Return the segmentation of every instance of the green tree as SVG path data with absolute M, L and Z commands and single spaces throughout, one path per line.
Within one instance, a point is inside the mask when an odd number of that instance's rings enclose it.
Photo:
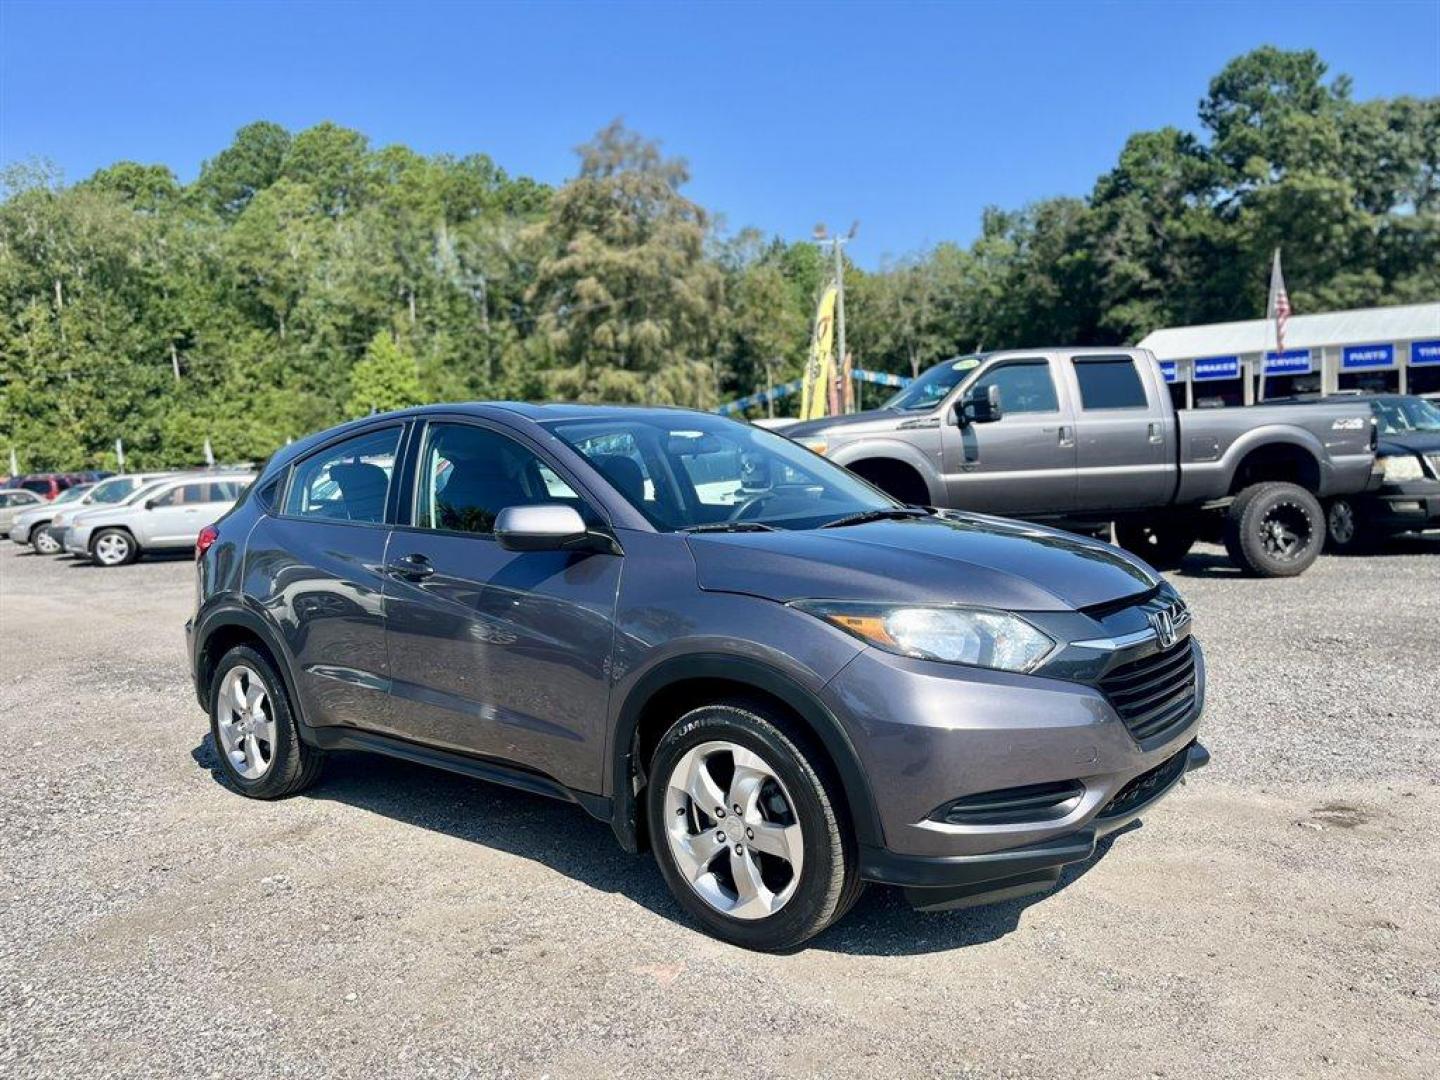
M 373 412 L 385 412 L 419 404 L 423 401 L 416 364 L 413 356 L 401 347 L 393 334 L 379 330 L 372 339 L 364 356 L 351 371 L 347 412 L 352 416 L 363 416 Z

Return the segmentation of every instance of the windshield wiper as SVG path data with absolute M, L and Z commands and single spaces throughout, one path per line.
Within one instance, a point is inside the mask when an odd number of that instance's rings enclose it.
M 868 510 L 838 518 L 825 524 L 820 528 L 836 528 L 883 520 L 896 520 L 931 516 L 931 511 L 924 509 L 912 507 L 908 508 L 897 508 Z
M 736 522 L 720 522 L 694 525 L 681 528 L 677 531 L 685 533 L 739 532 L 765 532 L 776 531 L 774 527 L 758 521 L 738 521 Z

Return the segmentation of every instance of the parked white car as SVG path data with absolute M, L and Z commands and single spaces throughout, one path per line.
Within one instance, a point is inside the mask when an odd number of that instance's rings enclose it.
M 52 555 L 61 553 L 63 532 L 68 521 L 84 510 L 120 504 L 142 487 L 154 481 L 178 474 L 172 472 L 118 474 L 88 486 L 77 496 L 69 499 L 70 489 L 42 507 L 19 516 L 11 527 L 10 538 L 17 543 L 28 543 L 37 554 Z
M 201 530 L 227 512 L 254 479 L 254 473 L 191 473 L 162 479 L 136 492 L 122 505 L 85 511 L 76 515 L 65 528 L 63 546 L 66 551 L 106 567 L 125 565 L 147 552 L 192 548 Z
M 8 531 L 14 517 L 23 510 L 35 507 L 44 501 L 37 493 L 24 489 L 7 489 L 0 489 L 0 531 Z

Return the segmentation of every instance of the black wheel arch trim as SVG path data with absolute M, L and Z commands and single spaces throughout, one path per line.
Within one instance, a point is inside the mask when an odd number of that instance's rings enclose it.
M 636 682 L 620 706 L 612 734 L 610 761 L 611 775 L 610 796 L 613 810 L 612 827 L 623 849 L 634 853 L 640 846 L 637 793 L 632 779 L 640 716 L 653 698 L 668 687 L 694 679 L 720 679 L 750 685 L 780 700 L 802 718 L 836 768 L 858 844 L 883 846 L 883 830 L 869 784 L 852 741 L 836 716 L 809 690 L 787 674 L 762 661 L 721 653 L 707 653 L 673 657 L 659 663 Z
M 200 615 L 195 624 L 192 678 L 195 684 L 197 697 L 203 709 L 209 710 L 208 685 L 202 686 L 203 659 L 210 639 L 216 631 L 230 627 L 241 627 L 254 633 L 266 646 L 284 683 L 290 706 L 303 734 L 307 728 L 301 708 L 291 667 L 291 658 L 280 635 L 268 621 L 241 603 L 230 601 L 210 608 Z

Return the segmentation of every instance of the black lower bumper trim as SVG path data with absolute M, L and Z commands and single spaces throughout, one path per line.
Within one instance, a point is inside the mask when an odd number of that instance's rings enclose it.
M 1056 867 L 1016 876 L 945 888 L 908 888 L 904 890 L 907 902 L 918 911 L 945 911 L 980 906 L 1047 892 L 1058 882 L 1062 868 Z
M 1170 791 L 1187 774 L 1210 763 L 1210 754 L 1199 742 L 1192 742 L 1156 769 L 1163 770 L 1176 758 L 1178 767 L 1122 812 L 1107 818 L 1103 813 L 1078 831 L 1034 844 L 984 854 L 940 857 L 900 854 L 869 846 L 861 846 L 859 876 L 867 881 L 904 887 L 911 902 L 927 909 L 970 906 L 1039 890 L 1044 874 L 1052 885 L 1064 866 L 1092 857 L 1098 839 L 1132 821 Z M 1011 888 L 1024 888 L 1025 892 L 1009 893 Z

